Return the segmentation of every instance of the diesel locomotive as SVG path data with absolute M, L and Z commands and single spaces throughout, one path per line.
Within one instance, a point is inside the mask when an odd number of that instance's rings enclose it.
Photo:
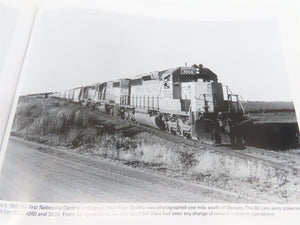
M 209 143 L 220 144 L 228 144 L 236 146 L 243 146 L 244 142 L 241 133 L 239 130 L 247 120 L 239 95 L 233 94 L 227 86 L 223 86 L 218 80 L 218 76 L 209 69 L 195 64 L 191 66 L 178 67 L 171 69 L 152 72 L 131 77 L 72 89 L 61 92 L 54 93 L 50 96 L 69 100 L 90 107 L 95 110 L 103 111 L 109 114 L 167 131 L 167 132 Z

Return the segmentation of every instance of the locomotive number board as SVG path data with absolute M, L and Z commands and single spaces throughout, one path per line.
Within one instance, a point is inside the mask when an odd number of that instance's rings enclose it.
M 181 74 L 184 75 L 195 75 L 196 73 L 195 69 L 190 67 L 181 67 Z

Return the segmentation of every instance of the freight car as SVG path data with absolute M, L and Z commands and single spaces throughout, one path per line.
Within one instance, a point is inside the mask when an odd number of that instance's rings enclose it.
M 59 93 L 53 93 L 52 97 L 64 98 L 101 111 L 130 120 L 161 129 L 165 130 L 170 133 L 206 142 L 218 144 L 229 144 L 237 146 L 243 146 L 243 138 L 240 134 L 239 130 L 247 121 L 242 104 L 237 94 L 232 94 L 229 88 L 220 83 L 216 74 L 209 69 L 199 65 L 194 64 L 193 66 L 178 67 L 166 70 L 153 72 L 126 79 L 122 79 L 76 88 Z

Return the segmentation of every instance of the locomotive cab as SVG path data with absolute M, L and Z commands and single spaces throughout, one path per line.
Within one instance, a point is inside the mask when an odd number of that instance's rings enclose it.
M 210 70 L 201 66 L 203 65 L 189 67 L 181 67 L 174 71 L 171 76 L 164 77 L 164 88 L 172 88 L 172 94 L 173 100 L 178 99 L 180 102 L 181 115 L 188 114 L 188 116 L 177 116 L 175 125 L 173 121 L 168 120 L 168 127 L 171 127 L 171 130 L 179 130 L 179 134 L 189 136 L 195 139 L 207 142 L 212 142 L 216 144 L 223 144 L 242 145 L 243 141 L 238 131 L 239 124 L 245 119 L 242 105 L 239 100 L 239 96 L 229 93 L 229 90 L 226 86 L 226 95 L 224 92 L 222 83 L 218 82 L 217 75 Z

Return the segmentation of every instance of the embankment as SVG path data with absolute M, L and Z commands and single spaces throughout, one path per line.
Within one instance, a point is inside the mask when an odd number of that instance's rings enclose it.
M 100 112 L 96 112 L 74 103 L 54 98 L 42 98 L 38 97 L 24 97 L 20 98 L 13 124 L 12 135 L 36 142 L 59 147 L 69 151 L 95 158 L 100 157 L 110 158 L 134 166 L 141 167 L 170 176 L 195 182 L 250 197 L 255 202 L 299 202 L 300 197 L 299 186 L 299 178 L 285 172 L 269 166 L 264 165 L 257 161 L 250 159 L 235 157 L 206 147 L 198 148 L 181 143 L 179 137 L 176 142 L 164 139 L 158 135 L 147 131 L 142 127 L 131 122 L 116 118 Z

